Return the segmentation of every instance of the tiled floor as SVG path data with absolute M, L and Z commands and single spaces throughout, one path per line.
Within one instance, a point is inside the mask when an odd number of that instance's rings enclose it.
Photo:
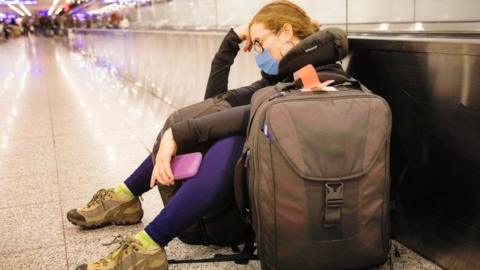
M 110 187 L 123 180 L 149 154 L 153 141 L 165 118 L 173 109 L 163 102 L 133 85 L 120 79 L 116 74 L 94 65 L 81 55 L 69 51 L 59 43 L 51 39 L 32 38 L 13 40 L 0 45 L 0 269 L 10 270 L 19 269 L 73 269 L 80 263 L 95 259 L 107 254 L 111 248 L 102 245 L 117 235 L 141 230 L 163 208 L 157 191 L 147 193 L 144 197 L 145 216 L 142 224 L 125 227 L 108 227 L 92 231 L 83 231 L 70 224 L 65 217 L 68 210 L 85 204 L 100 187 Z M 213 247 L 192 247 L 175 240 L 167 248 L 168 257 L 176 259 L 208 257 L 215 253 L 229 251 Z M 437 267 L 397 243 L 403 256 L 392 258 L 393 269 L 437 269 Z M 184 265 L 174 265 L 170 269 L 260 269 L 257 262 L 244 266 L 228 263 Z M 389 262 L 381 268 L 389 270 Z

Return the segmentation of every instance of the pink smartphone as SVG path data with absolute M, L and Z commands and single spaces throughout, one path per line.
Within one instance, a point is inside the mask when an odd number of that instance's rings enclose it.
M 194 152 L 196 153 L 192 153 L 180 155 L 174 157 L 171 162 L 171 167 L 174 178 L 174 180 L 181 180 L 195 176 L 198 172 L 202 159 L 202 153 L 198 152 Z

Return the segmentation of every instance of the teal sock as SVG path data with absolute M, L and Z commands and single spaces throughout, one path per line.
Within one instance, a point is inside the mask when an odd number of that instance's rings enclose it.
M 145 231 L 142 231 L 138 233 L 133 237 L 137 240 L 142 244 L 142 246 L 148 249 L 155 249 L 160 248 L 160 244 L 159 246 Z
M 135 198 L 136 197 L 123 182 L 115 187 L 114 192 L 118 197 L 121 201 L 129 201 Z

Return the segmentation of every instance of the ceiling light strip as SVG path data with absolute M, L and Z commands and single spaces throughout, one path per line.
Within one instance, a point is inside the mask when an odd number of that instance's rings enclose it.
M 10 8 L 11 9 L 13 10 L 21 16 L 23 16 L 21 17 L 25 16 L 25 14 L 13 5 L 11 4 L 7 4 Z
M 19 4 L 19 6 L 22 10 L 23 12 L 29 16 L 32 16 L 31 12 L 22 4 Z
M 48 16 L 52 15 L 53 11 L 54 13 L 55 8 L 59 1 L 60 0 L 53 0 L 52 4 L 49 10 L 48 11 Z

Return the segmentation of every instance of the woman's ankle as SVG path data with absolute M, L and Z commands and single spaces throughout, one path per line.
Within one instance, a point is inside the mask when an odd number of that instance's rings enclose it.
M 142 245 L 144 247 L 148 249 L 156 249 L 161 247 L 161 245 L 160 245 L 153 240 L 148 234 L 148 233 L 143 230 L 135 235 L 134 238 L 139 241 Z
M 130 190 L 126 185 L 125 183 L 121 183 L 114 188 L 114 192 L 118 200 L 119 199 L 120 201 L 124 201 L 127 202 L 137 197 L 130 191 Z

